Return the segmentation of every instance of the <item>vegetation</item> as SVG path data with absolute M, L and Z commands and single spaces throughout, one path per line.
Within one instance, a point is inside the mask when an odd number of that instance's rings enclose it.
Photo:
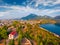
M 15 45 L 14 40 L 13 38 L 13 40 L 9 40 L 9 41 L 8 45 Z
M 14 21 L 10 27 L 12 26 L 17 29 L 16 30 L 16 31 L 18 34 L 18 38 L 17 39 L 18 45 L 21 45 L 21 41 L 24 37 L 29 39 L 30 40 L 34 40 L 37 44 L 38 45 L 59 45 L 60 43 L 60 38 L 55 36 L 55 35 L 49 32 L 44 29 L 40 28 L 38 24 L 36 24 L 32 24 L 32 25 L 29 23 L 27 23 L 23 24 L 18 21 Z M 5 25 L 1 27 L 0 28 L 0 39 L 1 39 L 5 40 L 5 45 L 6 45 L 6 41 L 7 39 L 8 41 L 8 37 L 9 33 L 8 35 L 8 29 L 9 27 Z M 17 40 L 14 39 L 9 41 L 8 45 L 15 45 L 15 43 L 13 43 Z M 44 24 L 49 22 L 50 23 L 52 22 L 46 21 L 48 20 L 44 20 L 44 22 L 38 23 L 40 24 Z M 54 23 L 55 23 L 55 22 L 54 21 Z M 32 43 L 33 43 L 33 42 L 32 41 Z

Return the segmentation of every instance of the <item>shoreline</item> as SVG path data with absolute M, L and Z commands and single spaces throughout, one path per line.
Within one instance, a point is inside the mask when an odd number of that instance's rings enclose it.
M 52 32 L 48 31 L 49 30 L 42 28 L 44 27 L 39 27 L 42 29 L 50 33 L 59 38 L 60 38 L 60 36 Z

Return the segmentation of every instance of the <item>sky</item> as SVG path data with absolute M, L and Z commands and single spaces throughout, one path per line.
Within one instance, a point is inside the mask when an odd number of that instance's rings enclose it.
M 32 14 L 36 14 L 37 15 L 42 16 L 46 15 L 54 17 L 60 15 L 60 0 L 0 0 L 0 19 L 11 19 L 24 17 L 32 13 Z

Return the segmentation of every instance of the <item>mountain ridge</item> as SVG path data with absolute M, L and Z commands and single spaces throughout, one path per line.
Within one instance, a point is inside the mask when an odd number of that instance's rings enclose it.
M 35 15 L 37 14 L 29 14 L 28 16 L 24 17 L 23 17 L 20 19 L 27 20 L 34 19 L 39 16 Z
M 35 14 L 29 14 L 28 16 L 20 18 L 23 20 L 27 20 L 36 19 L 44 19 L 42 18 L 47 19 L 52 19 L 52 17 L 46 15 L 42 16 L 39 16 Z
M 60 14 L 59 16 L 55 16 L 54 19 L 60 19 Z

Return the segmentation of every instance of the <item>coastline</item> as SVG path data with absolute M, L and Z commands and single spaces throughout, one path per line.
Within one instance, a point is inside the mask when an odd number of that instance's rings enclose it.
M 52 32 L 48 31 L 48 30 L 43 28 L 44 27 L 39 27 L 45 31 L 47 31 L 49 33 L 50 33 L 55 36 L 59 38 L 60 38 L 60 36 Z

